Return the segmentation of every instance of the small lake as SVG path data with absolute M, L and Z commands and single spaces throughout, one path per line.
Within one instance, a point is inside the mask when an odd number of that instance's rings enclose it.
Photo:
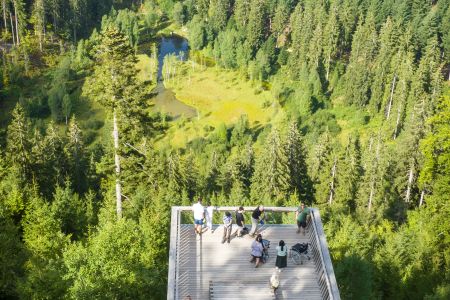
M 172 90 L 165 88 L 162 78 L 162 72 L 164 59 L 167 55 L 174 54 L 178 56 L 182 60 L 186 60 L 188 56 L 188 41 L 181 37 L 173 35 L 168 37 L 162 37 L 159 45 L 158 62 L 158 84 L 154 91 L 158 94 L 153 99 L 156 110 L 166 113 L 175 119 L 179 118 L 181 116 L 188 118 L 196 117 L 197 113 L 196 109 L 178 100 Z

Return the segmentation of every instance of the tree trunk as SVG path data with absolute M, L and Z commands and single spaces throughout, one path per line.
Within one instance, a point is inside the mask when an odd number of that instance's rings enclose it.
M 395 88 L 396 78 L 396 74 L 394 74 L 393 82 L 392 83 L 391 87 L 390 98 L 387 110 L 386 119 L 389 119 L 392 106 L 393 99 L 393 95 Z
M 18 23 L 18 16 L 17 12 L 16 1 L 12 2 L 14 3 L 15 19 L 16 25 L 16 37 L 17 45 L 20 45 L 19 31 L 18 26 L 19 28 Z
M 414 178 L 414 166 L 411 162 L 411 164 L 409 172 L 407 188 L 405 200 L 406 203 L 409 203 L 410 201 L 412 185 Z
M 371 184 L 371 188 L 369 197 L 368 206 L 368 212 L 370 213 L 372 205 L 373 198 L 374 192 L 374 180 L 372 180 Z
M 401 105 L 398 106 L 398 110 L 396 124 L 394 131 L 393 138 L 395 140 L 397 136 L 399 128 L 400 121 L 401 115 Z
M 114 109 L 113 116 L 113 127 L 114 149 L 115 162 L 116 182 L 116 209 L 118 218 L 122 218 L 122 202 L 120 174 L 121 170 L 120 167 L 119 146 L 119 135 L 118 126 L 117 122 L 116 109 Z
M 419 207 L 421 207 L 423 205 L 424 195 L 424 190 L 422 190 L 419 203 Z
M 334 191 L 334 183 L 336 174 L 336 170 L 337 158 L 335 157 L 334 163 L 332 169 L 332 179 L 330 185 L 330 190 L 329 205 L 331 205 L 333 201 Z
M 15 38 L 14 28 L 14 24 L 12 14 L 10 11 L 11 30 L 11 32 L 13 41 L 13 45 L 16 45 Z
M 5 33 L 7 30 L 7 23 L 6 8 L 6 0 L 3 0 L 2 2 L 2 6 L 3 14 L 4 23 Z
M 379 157 L 380 152 L 381 132 L 380 132 L 378 136 L 377 145 L 376 147 L 375 160 L 373 168 L 373 172 L 371 180 L 371 186 L 369 198 L 368 203 L 368 212 L 370 213 L 372 207 L 373 199 L 375 191 L 375 183 L 376 175 L 378 167 Z
M 331 53 L 329 53 L 328 56 L 327 60 L 326 75 L 326 79 L 328 82 L 329 78 L 329 73 L 331 61 Z

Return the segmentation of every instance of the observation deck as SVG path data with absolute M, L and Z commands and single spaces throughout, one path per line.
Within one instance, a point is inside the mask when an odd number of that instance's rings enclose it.
M 231 242 L 222 244 L 223 225 L 213 224 L 214 233 L 204 230 L 202 235 L 195 235 L 194 226 L 189 220 L 192 215 L 192 207 L 172 207 L 167 300 L 180 300 L 221 299 L 225 300 L 252 299 L 264 300 L 269 299 L 326 299 L 341 300 L 318 209 L 311 209 L 311 217 L 308 222 L 305 235 L 297 232 L 297 225 L 271 224 L 270 220 L 263 225 L 259 225 L 257 232 L 262 234 L 263 238 L 271 242 L 268 261 L 257 268 L 250 261 L 250 249 L 253 239 L 249 235 L 239 238 L 233 235 L 237 227 L 233 224 Z M 280 286 L 275 294 L 271 288 L 269 281 L 275 269 L 276 253 L 276 247 L 281 239 L 285 241 L 288 249 L 296 243 L 309 243 L 309 251 L 310 260 L 304 260 L 303 264 L 296 265 L 289 256 L 287 266 L 280 274 Z M 291 214 L 290 219 L 294 220 L 295 207 L 265 207 L 266 214 Z M 237 207 L 215 207 L 214 212 L 221 219 L 224 211 L 232 211 L 233 217 Z M 250 214 L 246 213 L 246 227 L 251 228 Z M 252 212 L 256 207 L 245 207 L 245 212 Z

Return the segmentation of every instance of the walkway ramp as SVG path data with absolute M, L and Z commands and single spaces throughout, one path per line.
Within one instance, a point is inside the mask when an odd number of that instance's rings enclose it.
M 194 226 L 190 224 L 177 224 L 176 233 L 171 235 L 171 252 L 169 278 L 168 299 L 192 300 L 209 299 L 256 299 L 260 300 L 271 299 L 306 299 L 310 300 L 329 299 L 340 299 L 338 293 L 333 296 L 329 291 L 329 274 L 325 274 L 323 266 L 324 265 L 318 245 L 320 241 L 316 233 L 315 224 L 311 221 L 308 226 L 306 235 L 296 233 L 297 225 L 287 225 L 275 224 L 260 226 L 258 231 L 263 237 L 271 242 L 268 261 L 257 269 L 251 261 L 250 249 L 253 238 L 246 236 L 239 238 L 232 235 L 230 243 L 221 244 L 223 233 L 223 226 L 215 224 L 213 233 L 206 231 L 200 236 L 194 233 Z M 288 266 L 280 273 L 280 287 L 275 295 L 270 287 L 269 280 L 275 269 L 276 247 L 282 238 L 289 248 L 296 243 L 310 243 L 310 260 L 306 260 L 303 265 L 295 265 L 288 256 Z M 172 218 L 172 226 L 176 224 Z M 233 227 L 233 233 L 237 227 Z M 172 247 L 172 243 L 177 247 Z M 335 281 L 333 272 L 332 277 Z

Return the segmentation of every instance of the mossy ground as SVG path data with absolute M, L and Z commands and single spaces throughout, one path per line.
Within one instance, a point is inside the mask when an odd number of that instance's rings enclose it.
M 188 121 L 182 118 L 174 122 L 167 133 L 166 137 L 161 139 L 161 143 L 169 142 L 174 146 L 182 147 L 188 142 L 196 138 L 205 137 L 217 127 L 223 124 L 229 126 L 236 123 L 241 115 L 247 115 L 251 128 L 269 123 L 278 123 L 284 115 L 279 104 L 272 95 L 271 92 L 253 84 L 241 76 L 238 72 L 215 67 L 203 67 L 189 61 L 177 65 L 176 76 L 165 80 L 165 86 L 175 92 L 177 99 L 197 109 L 199 116 Z

